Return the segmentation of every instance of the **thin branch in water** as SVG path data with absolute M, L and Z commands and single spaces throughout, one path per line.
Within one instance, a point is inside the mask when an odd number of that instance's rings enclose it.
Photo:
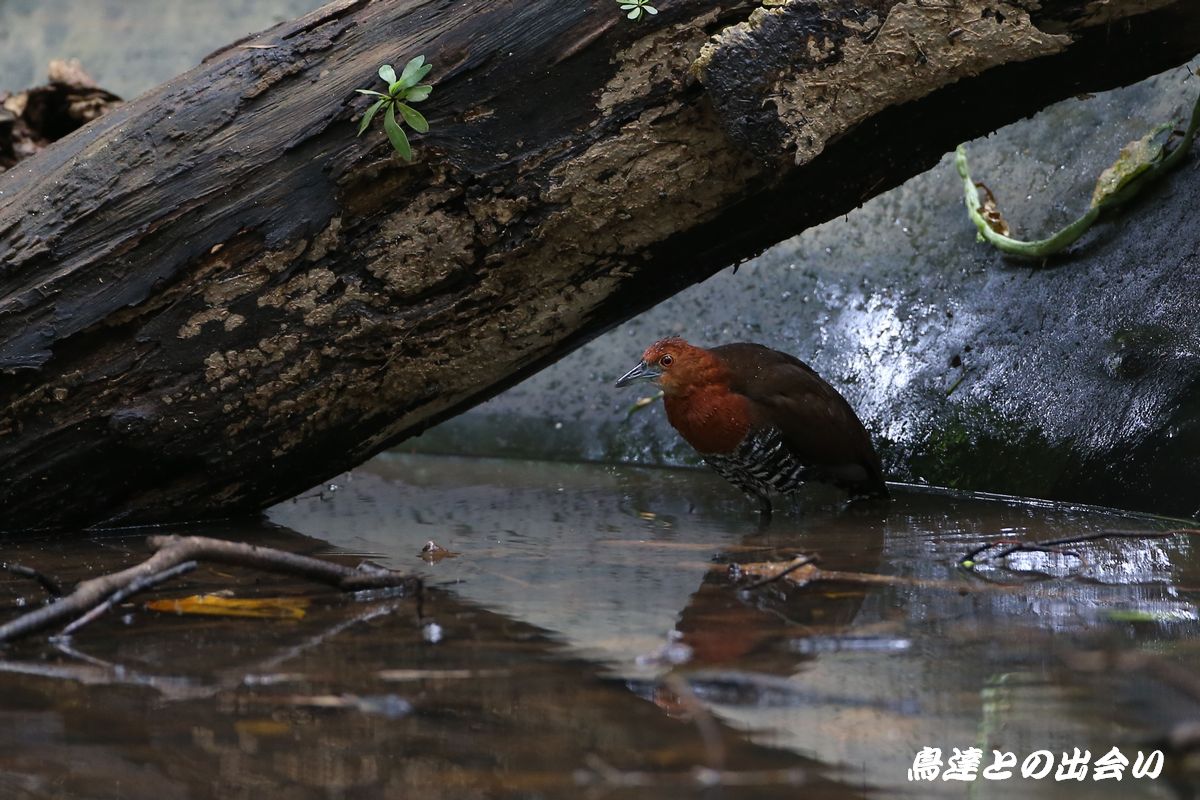
M 1007 539 L 990 541 L 978 546 L 958 560 L 959 566 L 970 569 L 979 561 L 979 556 L 989 550 L 1005 544 L 1018 544 L 1017 540 Z
M 971 572 L 978 564 L 1002 560 L 1017 552 L 1046 552 L 1074 557 L 1082 560 L 1082 556 L 1074 551 L 1063 550 L 1061 546 L 1079 544 L 1110 538 L 1155 539 L 1168 538 L 1180 534 L 1195 533 L 1190 529 L 1174 529 L 1161 531 L 1109 530 L 1056 539 L 1024 543 L 1011 540 L 999 540 L 980 545 L 961 558 L 958 562 L 959 566 Z M 987 551 L 1005 545 L 1010 545 L 994 553 L 988 554 Z
M 813 563 L 816 559 L 811 555 L 800 555 L 781 567 L 779 571 L 752 583 L 745 589 L 752 590 L 760 588 L 768 584 L 784 578 L 796 570 Z
M 1074 551 L 1052 546 L 1033 543 L 1012 546 L 1000 554 L 996 557 L 1002 558 L 1017 552 L 1038 552 L 1061 556 L 1076 558 L 1082 561 L 1083 557 L 1078 553 Z
M 760 587 L 781 579 L 794 586 L 802 587 L 815 583 L 847 583 L 862 586 L 897 586 L 962 592 L 1017 590 L 1021 587 L 1007 584 L 998 584 L 985 588 L 961 581 L 952 581 L 925 579 L 894 575 L 823 570 L 810 563 L 801 562 L 802 557 L 789 562 L 762 562 L 730 564 L 726 569 L 733 578 L 759 578 L 744 591 Z M 720 565 L 714 565 L 713 569 L 721 569 Z
M 406 591 L 419 592 L 422 582 L 417 578 L 375 565 L 362 564 L 355 568 L 275 549 L 205 537 L 151 536 L 147 543 L 158 551 L 145 561 L 124 570 L 80 582 L 70 594 L 50 604 L 0 625 L 0 642 L 6 642 L 44 629 L 70 618 L 85 614 L 110 596 L 142 579 L 162 573 L 188 561 L 218 563 L 301 577 L 346 591 L 388 587 L 403 587 Z
M 41 660 L 19 661 L 0 659 L 0 673 L 22 674 L 57 680 L 66 680 L 84 684 L 110 686 L 125 685 L 152 688 L 169 700 L 206 699 L 225 691 L 234 690 L 240 687 L 306 680 L 310 676 L 302 673 L 278 673 L 278 665 L 323 645 L 350 627 L 393 613 L 409 602 L 394 599 L 383 603 L 374 604 L 297 644 L 280 651 L 266 659 L 246 666 L 235 667 L 218 673 L 214 682 L 205 682 L 193 676 L 145 673 L 133 666 L 104 660 L 78 650 L 71 640 L 61 637 L 51 639 L 53 646 L 65 656 L 83 662 L 79 664 L 49 663 Z M 382 680 L 389 679 L 381 673 Z
M 105 602 L 96 606 L 64 628 L 58 636 L 67 637 L 115 607 L 133 595 L 154 587 L 175 577 L 196 570 L 198 561 L 191 560 L 162 571 L 138 578 L 126 586 L 113 593 Z
M 54 598 L 62 597 L 63 593 L 61 586 L 58 582 L 41 572 L 25 565 L 7 562 L 0 562 L 0 568 L 12 574 L 33 579 L 41 585 L 48 595 Z

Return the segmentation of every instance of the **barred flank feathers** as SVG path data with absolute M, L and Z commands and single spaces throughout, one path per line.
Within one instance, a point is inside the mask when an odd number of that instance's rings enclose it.
M 785 493 L 799 489 L 808 478 L 809 468 L 798 460 L 786 446 L 778 429 L 771 427 L 762 430 L 746 438 L 732 454 L 726 455 L 707 454 L 704 459 L 718 474 L 748 494 L 766 498 L 771 493 Z

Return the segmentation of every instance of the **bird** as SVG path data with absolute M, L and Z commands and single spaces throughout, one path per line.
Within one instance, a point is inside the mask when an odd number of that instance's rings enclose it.
M 731 343 L 707 349 L 693 345 L 678 336 L 658 340 L 645 350 L 640 362 L 615 382 L 618 389 L 639 381 L 651 381 L 661 386 L 668 421 L 717 473 L 757 501 L 764 521 L 772 514 L 771 495 L 793 492 L 808 482 L 830 483 L 848 491 L 852 497 L 888 497 L 879 459 L 866 429 L 846 399 L 807 364 L 788 354 L 754 343 Z

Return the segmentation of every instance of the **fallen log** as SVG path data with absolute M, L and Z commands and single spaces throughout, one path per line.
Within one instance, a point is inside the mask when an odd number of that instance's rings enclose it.
M 196 69 L 110 112 L 0 177 L 0 529 L 164 522 L 257 510 L 339 472 L 504 388 L 649 305 L 812 224 L 834 217 L 928 167 L 953 146 L 1073 93 L 1102 89 L 1161 71 L 1200 51 L 1200 7 L 1190 0 L 1048 0 L 1044 2 L 791 0 L 765 9 L 749 2 L 660 2 L 658 15 L 632 23 L 611 2 L 343 0 L 215 53 Z M 421 55 L 433 64 L 434 93 L 421 105 L 433 129 L 414 140 L 415 162 L 400 160 L 379 131 L 354 137 L 378 66 Z

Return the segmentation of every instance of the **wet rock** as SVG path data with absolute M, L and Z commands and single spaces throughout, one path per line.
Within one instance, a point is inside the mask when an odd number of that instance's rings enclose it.
M 1105 219 L 1067 254 L 1044 264 L 1012 260 L 975 241 L 949 154 L 939 166 L 845 217 L 810 230 L 753 261 L 692 288 L 611 332 L 516 388 L 408 443 L 407 450 L 675 464 L 697 461 L 664 420 L 660 402 L 634 411 L 639 393 L 610 388 L 650 341 L 675 333 L 705 345 L 749 339 L 791 352 L 809 362 L 852 401 L 881 445 L 889 475 L 895 479 L 1190 515 L 1200 506 L 1200 250 L 1194 199 L 1200 196 L 1200 156 L 1196 154 L 1117 217 Z M 1122 90 L 1061 103 L 970 145 L 973 173 L 994 190 L 1017 237 L 1040 238 L 1071 221 L 1086 208 L 1094 180 L 1125 143 L 1190 110 L 1200 83 L 1177 70 Z

